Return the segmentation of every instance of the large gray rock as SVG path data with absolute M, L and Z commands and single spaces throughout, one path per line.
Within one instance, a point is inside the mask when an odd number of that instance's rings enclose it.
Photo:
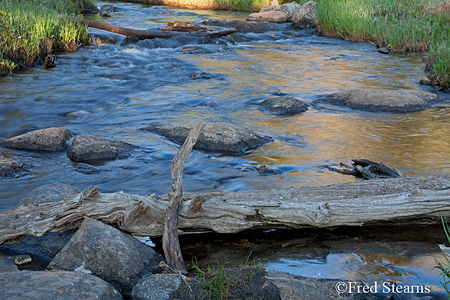
M 58 299 L 75 300 L 95 299 L 102 300 L 115 300 L 124 299 L 116 289 L 106 282 L 99 278 L 94 276 L 64 271 L 39 271 L 27 272 L 0 272 L 0 294 L 2 299 L 15 300 L 21 300 L 25 299 L 40 300 Z
M 76 270 L 92 274 L 103 279 L 111 284 L 125 295 L 131 293 L 132 288 L 142 276 L 159 270 L 158 263 L 164 259 L 150 247 L 140 242 L 135 238 L 101 222 L 90 218 L 86 218 L 81 225 L 79 229 L 72 237 L 63 249 L 57 254 L 48 267 L 52 269 L 68 270 L 72 271 Z
M 131 153 L 135 146 L 121 141 L 106 139 L 101 139 L 95 136 L 89 135 L 77 135 L 74 139 L 71 146 L 68 151 L 67 155 L 70 159 L 78 162 L 82 161 L 99 160 L 113 160 L 117 158 L 124 158 L 128 157 Z
M 242 20 L 215 20 L 207 19 L 202 22 L 205 25 L 231 28 L 235 28 L 238 32 L 243 33 L 253 32 L 256 33 L 261 33 L 269 31 L 279 31 L 286 30 L 286 27 L 284 25 L 275 23 L 267 22 L 246 21 Z
M 290 2 L 292 3 L 286 3 L 281 5 L 277 5 L 265 7 L 261 8 L 260 13 L 264 12 L 273 11 L 281 11 L 287 14 L 287 20 L 288 22 L 292 21 L 293 16 L 297 14 L 300 10 L 302 6 L 295 2 Z
M 68 200 L 73 198 L 77 196 L 81 191 L 74 186 L 66 184 L 56 182 L 56 183 L 49 184 L 36 188 L 32 191 L 26 196 L 22 198 L 18 205 L 34 205 L 44 203 L 56 202 L 64 200 Z
M 364 89 L 357 89 L 332 94 L 321 97 L 319 101 L 335 105 L 348 107 L 354 109 L 378 112 L 388 112 L 401 113 L 418 111 L 423 110 L 443 101 L 445 100 L 438 95 L 427 92 L 415 90 L 386 90 Z
M 28 170 L 31 166 L 27 164 L 21 163 L 11 158 L 8 158 L 0 154 L 0 177 L 11 177 L 15 175 L 18 172 L 28 171 Z
M 285 12 L 279 11 L 267 11 L 265 12 L 253 13 L 247 16 L 246 21 L 259 21 L 257 22 L 263 21 L 275 23 L 283 23 L 287 22 L 288 16 Z
M 274 283 L 279 288 L 281 299 L 288 300 L 308 300 L 312 299 L 317 300 L 342 299 L 356 299 L 360 300 L 367 299 L 374 299 L 374 295 L 370 292 L 366 293 L 346 293 L 343 289 L 348 286 L 349 281 L 341 280 L 323 279 L 307 278 L 299 276 L 295 276 L 287 273 L 270 270 L 267 270 L 266 279 Z M 350 281 L 356 284 L 363 286 L 363 282 L 354 281 Z M 337 288 L 345 292 L 343 293 L 337 293 Z
M 245 151 L 259 147 L 273 140 L 271 137 L 262 135 L 254 132 L 246 127 L 242 125 L 223 123 L 225 122 L 207 122 L 204 127 L 194 148 L 195 149 L 209 152 L 213 152 L 239 154 Z M 192 125 L 167 125 L 165 126 L 152 126 L 142 129 L 154 132 L 158 134 L 166 137 L 170 140 L 183 144 L 190 131 L 194 126 Z
M 64 150 L 67 146 L 67 141 L 72 137 L 72 133 L 67 129 L 60 127 L 53 127 L 34 131 L 11 138 L 0 142 L 0 146 L 9 148 L 18 149 L 40 151 L 49 151 L 51 152 Z
M 292 25 L 298 29 L 310 28 L 314 28 L 318 15 L 318 7 L 317 3 L 313 1 L 309 1 L 301 6 L 300 10 L 296 12 L 292 18 Z
M 288 96 L 278 96 L 267 99 L 262 102 L 258 104 L 260 111 L 268 113 L 278 115 L 292 115 L 300 113 L 308 110 L 308 108 L 304 102 L 296 98 Z

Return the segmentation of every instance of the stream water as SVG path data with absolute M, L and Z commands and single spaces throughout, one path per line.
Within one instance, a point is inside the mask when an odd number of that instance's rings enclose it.
M 82 47 L 77 52 L 58 55 L 58 66 L 53 69 L 35 68 L 23 73 L 0 78 L 0 140 L 45 127 L 66 127 L 75 134 L 91 134 L 103 138 L 114 138 L 140 146 L 129 158 L 86 165 L 71 162 L 64 153 L 40 153 L 0 149 L 3 155 L 34 165 L 31 172 L 0 180 L 0 211 L 10 210 L 33 189 L 48 183 L 61 182 L 74 185 L 80 189 L 95 185 L 103 192 L 123 191 L 138 194 L 164 194 L 171 190 L 170 166 L 178 146 L 164 138 L 139 129 L 150 125 L 189 124 L 205 121 L 220 121 L 245 124 L 254 130 L 273 137 L 275 141 L 238 157 L 193 151 L 185 166 L 184 189 L 191 192 L 222 191 L 227 192 L 288 186 L 326 185 L 360 179 L 328 171 L 327 166 L 342 162 L 350 163 L 352 158 L 364 158 L 383 162 L 407 176 L 449 173 L 450 142 L 448 136 L 450 106 L 447 102 L 424 111 L 404 114 L 369 113 L 333 107 L 316 106 L 313 102 L 318 95 L 356 88 L 431 90 L 418 84 L 424 67 L 419 55 L 381 55 L 368 43 L 355 43 L 320 37 L 310 30 L 298 31 L 288 27 L 286 31 L 242 34 L 242 40 L 235 43 L 228 38 L 213 40 L 203 38 L 183 37 L 140 41 L 92 29 L 92 33 L 106 35 L 116 43 Z M 268 267 L 310 277 L 349 277 L 342 269 L 351 269 L 354 276 L 364 279 L 365 268 L 376 268 L 381 264 L 403 269 L 393 280 L 401 281 L 405 273 L 432 275 L 413 277 L 421 284 L 438 284 L 436 271 L 431 271 L 435 257 L 442 259 L 435 243 L 435 238 L 415 246 L 405 243 L 396 244 L 393 256 L 382 251 L 368 254 L 348 241 L 349 251 L 337 253 L 324 253 L 318 258 L 303 252 L 295 252 L 272 259 Z M 189 10 L 117 2 L 118 11 L 106 22 L 112 24 L 139 29 L 162 27 L 169 21 L 198 22 L 205 19 L 245 19 L 247 14 L 236 12 Z M 274 95 L 287 95 L 302 99 L 310 108 L 300 115 L 285 117 L 264 114 L 257 109 L 256 104 Z M 279 175 L 263 176 L 251 167 L 264 163 L 281 171 Z M 207 72 L 211 78 L 193 80 L 190 76 L 196 72 Z M 196 47 L 194 53 L 181 52 L 182 46 Z M 378 280 L 386 275 L 380 270 Z

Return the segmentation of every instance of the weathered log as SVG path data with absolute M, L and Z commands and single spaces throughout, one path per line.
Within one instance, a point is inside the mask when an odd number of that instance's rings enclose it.
M 220 31 L 210 31 L 208 30 L 184 32 L 176 31 L 152 31 L 133 29 L 123 27 L 119 26 L 91 20 L 83 19 L 82 22 L 87 25 L 87 26 L 120 34 L 128 36 L 132 36 L 141 39 L 164 38 L 169 38 L 181 35 L 185 35 L 203 37 L 218 37 L 227 35 L 238 32 L 234 29 L 224 29 Z
M 232 233 L 253 229 L 286 228 L 332 228 L 338 226 L 360 226 L 388 222 L 399 223 L 412 221 L 420 224 L 432 220 L 439 222 L 441 216 L 450 217 L 450 175 L 434 175 L 436 176 L 418 177 L 388 178 L 337 184 L 319 187 L 298 187 L 228 193 L 205 193 L 185 194 L 180 208 L 179 219 L 179 234 L 211 232 Z M 38 236 L 51 231 L 60 231 L 78 227 L 85 217 L 95 218 L 107 224 L 111 224 L 126 232 L 147 236 L 162 236 L 164 229 L 164 212 L 169 203 L 168 197 L 131 195 L 121 192 L 100 194 L 95 186 L 85 190 L 72 200 L 41 204 L 37 206 L 20 206 L 10 211 L 0 213 L 0 243 L 23 236 L 34 235 Z
M 182 200 L 183 172 L 185 163 L 189 155 L 196 143 L 205 124 L 199 122 L 189 133 L 184 143 L 173 160 L 171 168 L 171 176 L 173 181 L 172 188 L 173 192 L 168 194 L 170 202 L 165 215 L 165 225 L 162 242 L 163 250 L 169 267 L 184 274 L 187 273 L 184 263 L 178 237 L 179 210 Z

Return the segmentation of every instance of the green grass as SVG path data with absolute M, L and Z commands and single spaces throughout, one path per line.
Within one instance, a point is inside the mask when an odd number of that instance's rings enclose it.
M 446 263 L 442 263 L 436 260 L 436 265 L 434 268 L 438 269 L 442 272 L 439 276 L 441 279 L 441 285 L 437 288 L 442 287 L 443 287 L 447 293 L 448 299 L 450 299 L 450 291 L 448 286 L 450 283 L 450 260 L 448 256 L 444 253 L 443 255 L 446 261 Z M 448 242 L 450 242 L 449 228 L 447 223 L 445 219 L 441 217 L 442 222 L 443 226 Z
M 344 39 L 358 41 L 370 40 L 381 46 L 387 46 L 392 52 L 426 54 L 433 74 L 431 76 L 437 84 L 446 88 L 450 87 L 450 0 L 444 0 L 320 0 L 316 0 L 319 7 L 319 29 L 324 35 L 338 37 Z M 308 1 L 299 0 L 300 5 Z
M 22 63 L 27 66 L 31 66 L 47 55 L 55 52 L 66 51 L 73 51 L 77 49 L 79 45 L 89 41 L 87 34 L 86 26 L 81 24 L 80 19 L 80 13 L 86 3 L 74 1 L 52 0 L 0 0 L 0 72 L 4 74 L 9 72 L 14 68 L 17 63 Z

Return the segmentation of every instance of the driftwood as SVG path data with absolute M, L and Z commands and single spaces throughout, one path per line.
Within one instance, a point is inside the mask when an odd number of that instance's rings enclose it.
M 369 180 L 374 179 L 380 177 L 392 177 L 396 178 L 401 177 L 398 171 L 385 165 L 381 162 L 379 163 L 366 159 L 352 159 L 353 167 L 347 165 L 341 162 L 338 167 L 329 166 L 328 168 L 332 171 L 347 175 L 359 176 Z
M 200 233 L 208 232 L 233 233 L 253 229 L 284 228 L 332 228 L 338 226 L 359 226 L 388 222 L 392 223 L 413 222 L 421 224 L 433 220 L 440 222 L 440 216 L 450 217 L 450 174 L 437 176 L 389 178 L 338 184 L 320 187 L 281 188 L 270 190 L 248 191 L 232 193 L 206 193 L 184 194 L 179 214 L 179 234 Z M 147 236 L 162 236 L 164 229 L 164 213 L 169 203 L 168 197 L 130 195 L 122 192 L 99 194 L 97 187 L 90 187 L 71 200 L 42 204 L 38 206 L 20 206 L 10 211 L 0 213 L 0 243 L 23 236 L 34 235 L 39 236 L 46 232 L 62 231 L 79 226 L 85 217 L 95 218 L 107 224 L 111 224 L 126 232 Z
M 132 36 L 141 39 L 164 38 L 169 38 L 177 36 L 184 35 L 203 37 L 218 37 L 227 35 L 238 32 L 234 29 L 224 29 L 220 31 L 216 31 L 204 30 L 185 32 L 175 31 L 160 31 L 156 30 L 152 31 L 133 29 L 123 27 L 109 24 L 102 22 L 95 21 L 91 20 L 83 19 L 82 22 L 87 25 L 87 26 L 120 34 L 128 36 Z
M 183 274 L 187 273 L 184 263 L 178 237 L 179 210 L 182 200 L 183 172 L 185 162 L 196 143 L 202 130 L 205 125 L 201 123 L 192 128 L 185 141 L 172 162 L 171 173 L 173 182 L 172 186 L 173 192 L 168 195 L 170 200 L 169 205 L 166 211 L 165 225 L 162 243 L 164 253 L 169 267 Z

